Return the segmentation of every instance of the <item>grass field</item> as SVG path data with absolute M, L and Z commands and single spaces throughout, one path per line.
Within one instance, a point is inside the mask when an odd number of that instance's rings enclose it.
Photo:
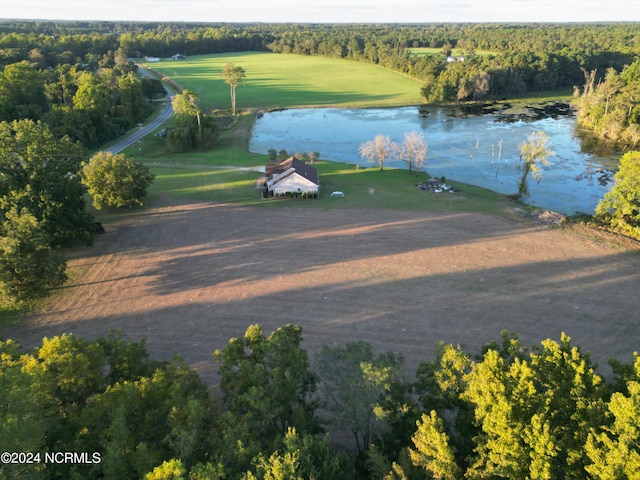
M 205 110 L 230 108 L 229 88 L 220 75 L 227 62 L 244 68 L 246 72 L 245 85 L 237 88 L 237 109 L 266 109 L 319 106 L 360 107 L 412 105 L 422 103 L 420 92 L 421 82 L 381 68 L 374 65 L 315 56 L 288 55 L 263 52 L 245 52 L 238 53 L 196 56 L 180 61 L 169 60 L 148 65 L 153 69 L 172 79 L 184 88 L 194 91 L 200 96 L 201 107 Z

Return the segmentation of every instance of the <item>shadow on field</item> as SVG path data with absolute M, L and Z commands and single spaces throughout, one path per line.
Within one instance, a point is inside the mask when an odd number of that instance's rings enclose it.
M 15 338 L 27 345 L 37 345 L 40 338 L 70 331 L 85 338 L 93 338 L 114 328 L 124 330 L 132 339 L 147 338 L 147 346 L 155 358 L 169 359 L 177 353 L 206 376 L 214 373 L 212 351 L 224 346 L 231 337 L 242 336 L 248 324 L 260 323 L 266 333 L 291 322 L 304 328 L 304 347 L 313 354 L 324 344 L 333 345 L 355 340 L 367 341 L 380 351 L 394 351 L 404 353 L 409 371 L 413 372 L 420 362 L 434 360 L 438 342 L 458 343 L 469 353 L 477 353 L 485 343 L 498 339 L 501 329 L 516 332 L 526 345 L 534 345 L 546 338 L 559 339 L 561 331 L 569 334 L 577 345 L 590 352 L 602 368 L 612 356 L 629 363 L 638 345 L 640 322 L 636 313 L 637 286 L 640 275 L 626 254 L 616 254 L 605 261 L 593 258 L 542 262 L 447 273 L 425 273 L 410 278 L 386 280 L 383 275 L 369 279 L 322 280 L 311 286 L 287 281 L 288 272 L 258 284 L 240 282 L 230 287 L 194 290 L 192 285 L 184 284 L 189 296 L 164 306 L 141 308 L 143 301 L 121 281 L 120 295 L 103 298 L 101 305 L 107 309 L 87 309 L 82 319 L 69 324 L 44 325 L 50 313 L 34 318 L 30 329 L 22 329 Z M 134 306 L 126 311 L 116 310 L 122 304 Z M 384 270 L 384 257 L 380 257 L 378 268 Z
M 290 322 L 304 327 L 304 347 L 314 353 L 322 345 L 357 340 L 368 341 L 379 350 L 403 352 L 410 372 L 422 361 L 433 359 L 439 341 L 459 344 L 473 354 L 506 329 L 519 334 L 524 343 L 532 346 L 549 337 L 557 340 L 563 331 L 603 366 L 611 356 L 629 363 L 640 339 L 640 318 L 637 313 L 637 288 L 640 278 L 640 257 L 610 249 L 565 232 L 517 223 L 494 216 L 374 210 L 265 209 L 206 204 L 192 204 L 154 209 L 125 223 L 95 247 L 101 253 L 88 249 L 75 260 L 85 271 L 65 289 L 67 297 L 6 334 L 28 346 L 37 346 L 43 337 L 69 332 L 92 339 L 114 328 L 122 329 L 133 339 L 146 337 L 149 350 L 155 357 L 167 359 L 178 353 L 207 377 L 215 371 L 211 353 L 233 337 L 242 335 L 249 324 L 260 323 L 267 333 Z

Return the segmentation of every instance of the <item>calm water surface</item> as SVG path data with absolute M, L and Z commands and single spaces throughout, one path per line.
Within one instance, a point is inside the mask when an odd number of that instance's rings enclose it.
M 429 146 L 425 170 L 432 176 L 446 178 L 486 188 L 504 194 L 515 194 L 520 173 L 519 144 L 527 139 L 533 131 L 544 131 L 550 138 L 554 152 L 539 184 L 533 179 L 529 180 L 530 195 L 526 203 L 567 214 L 581 212 L 592 213 L 599 200 L 613 184 L 601 185 L 601 169 L 610 171 L 616 168 L 618 157 L 582 152 L 580 139 L 576 136 L 576 121 L 570 114 L 536 119 L 493 113 L 470 115 L 446 107 L 404 107 L 377 109 L 296 109 L 266 113 L 255 122 L 250 142 L 250 151 L 265 154 L 272 148 L 292 152 L 319 152 L 322 159 L 370 166 L 359 156 L 358 147 L 380 133 L 390 136 L 393 141 L 402 143 L 405 132 L 416 130 L 422 133 Z M 389 161 L 384 166 L 407 168 L 403 162 Z

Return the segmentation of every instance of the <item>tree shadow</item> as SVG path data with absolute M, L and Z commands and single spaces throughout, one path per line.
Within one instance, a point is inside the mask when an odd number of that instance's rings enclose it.
M 485 215 L 353 210 L 281 209 L 273 210 L 206 204 L 183 205 L 177 215 L 153 215 L 118 232 L 118 240 L 110 245 L 104 261 L 84 266 L 89 270 L 65 290 L 75 295 L 66 305 L 33 315 L 19 327 L 7 327 L 4 333 L 28 346 L 38 346 L 42 337 L 71 332 L 92 339 L 112 328 L 121 328 L 135 339 L 146 337 L 151 354 L 165 360 L 178 353 L 207 376 L 215 372 L 211 352 L 224 346 L 229 338 L 242 335 L 248 324 L 260 323 L 266 333 L 289 322 L 304 327 L 305 347 L 312 352 L 324 345 L 364 339 L 381 351 L 393 350 L 405 354 L 410 372 L 422 361 L 432 361 L 439 341 L 457 344 L 474 354 L 486 343 L 497 339 L 503 328 L 519 334 L 525 344 L 533 345 L 566 332 L 603 367 L 611 356 L 630 362 L 640 334 L 636 297 L 640 271 L 639 256 L 601 247 L 565 234 Z M 542 248 L 542 242 L 558 241 L 549 248 Z M 565 249 L 562 240 L 577 247 Z

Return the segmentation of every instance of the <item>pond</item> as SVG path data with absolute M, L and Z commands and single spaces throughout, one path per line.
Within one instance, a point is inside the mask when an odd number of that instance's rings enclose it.
M 583 213 L 591 214 L 599 201 L 612 185 L 611 176 L 617 165 L 619 156 L 609 152 L 602 154 L 588 151 L 582 145 L 575 119 L 568 108 L 560 104 L 550 108 L 529 108 L 518 113 L 510 113 L 508 104 L 500 109 L 483 108 L 473 111 L 456 108 L 423 106 L 417 107 L 357 109 L 318 108 L 284 110 L 265 113 L 258 118 L 253 128 L 249 147 L 252 152 L 266 154 L 270 148 L 292 152 L 319 152 L 321 159 L 357 164 L 363 167 L 374 166 L 360 157 L 358 150 L 360 145 L 381 133 L 388 136 L 395 142 L 401 143 L 406 132 L 416 130 L 422 133 L 429 148 L 425 170 L 432 177 L 441 177 L 489 189 L 504 194 L 516 194 L 520 172 L 519 143 L 526 142 L 531 132 L 542 131 L 549 137 L 554 151 L 539 183 L 530 178 L 529 183 L 530 195 L 525 201 L 532 205 L 566 214 Z M 385 167 L 407 168 L 405 163 L 398 161 L 386 161 Z

